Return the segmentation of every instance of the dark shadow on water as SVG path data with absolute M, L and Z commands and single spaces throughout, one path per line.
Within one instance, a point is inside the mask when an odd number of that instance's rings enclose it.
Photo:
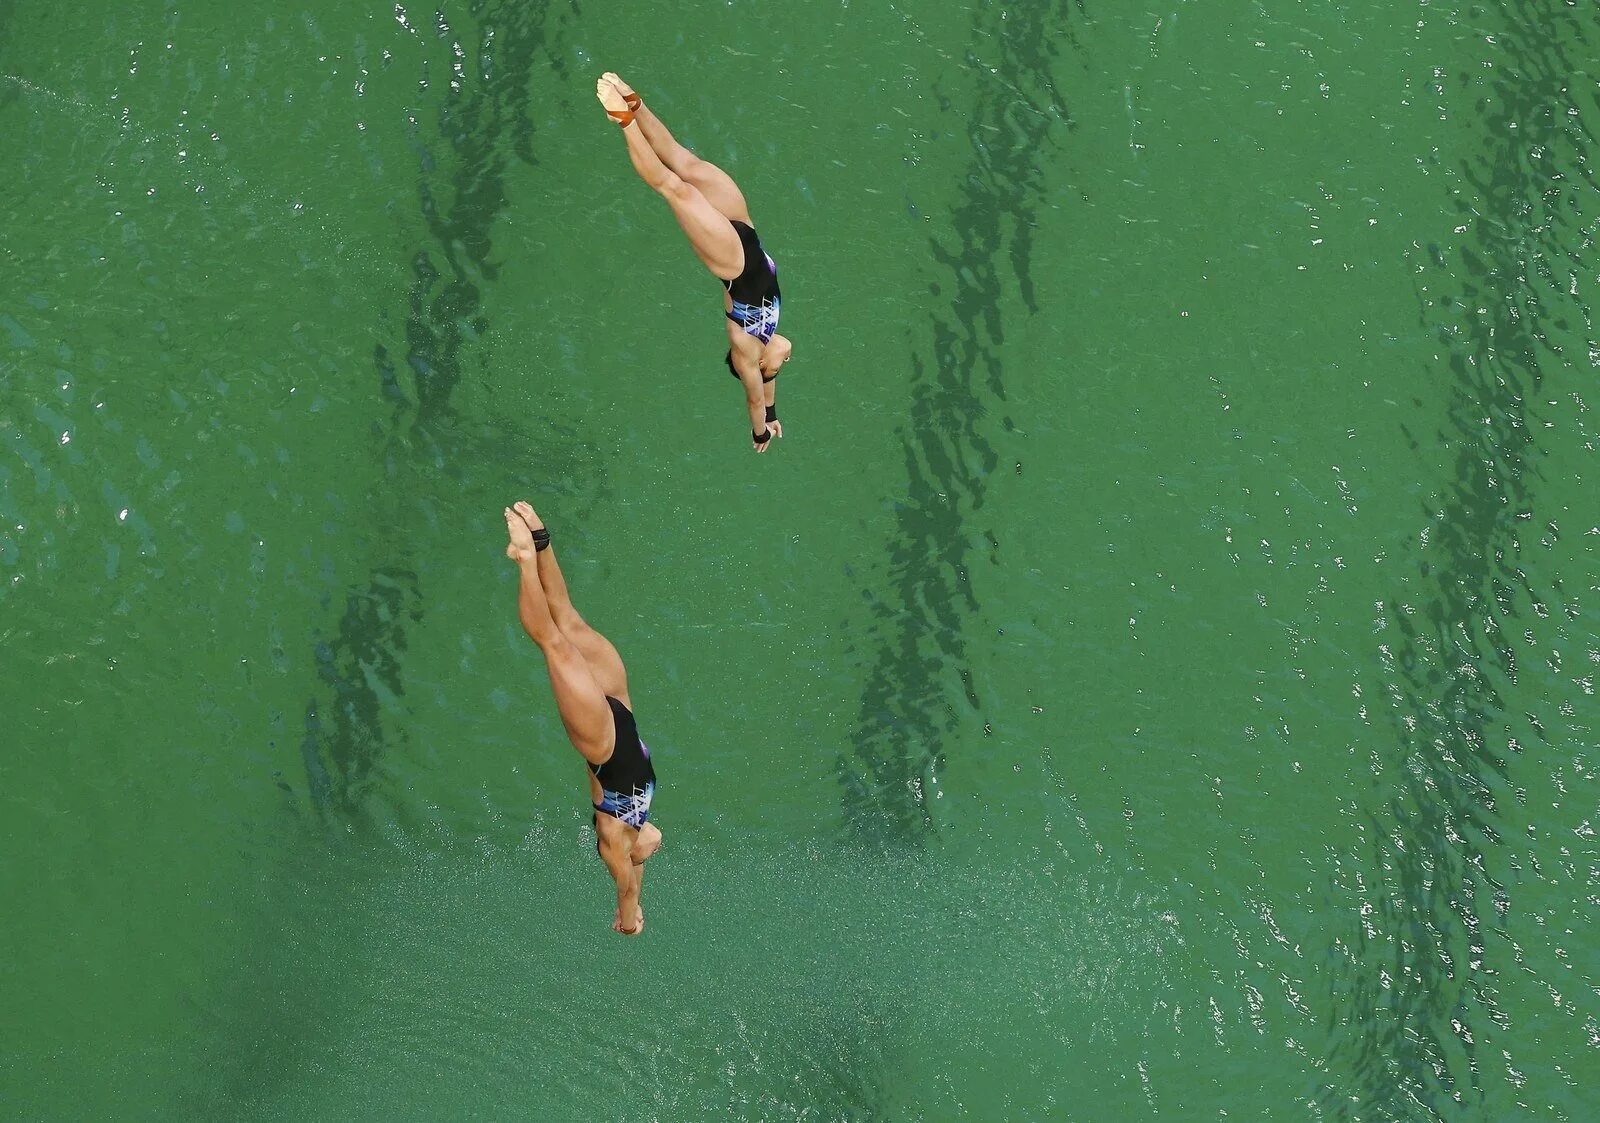
M 414 498 L 437 490 L 439 478 L 460 478 L 463 464 L 511 460 L 505 437 L 455 411 L 451 400 L 478 360 L 487 363 L 483 293 L 498 274 L 490 234 L 509 204 L 505 179 L 516 163 L 536 164 L 530 100 L 537 86 L 546 98 L 565 73 L 563 42 L 570 5 L 494 0 L 470 5 L 470 20 L 453 29 L 438 15 L 418 30 L 436 35 L 435 48 L 459 42 L 466 51 L 458 84 L 436 80 L 440 136 L 430 144 L 412 134 L 419 166 L 418 201 L 431 241 L 411 254 L 412 282 L 403 311 L 405 354 L 397 357 L 381 344 L 374 350 L 373 442 L 384 477 L 365 508 L 372 523 L 384 529 L 366 575 L 327 601 L 332 633 L 317 639 L 312 654 L 321 686 L 306 705 L 301 753 L 305 771 L 305 797 L 285 784 L 287 810 L 332 845 L 274 848 L 275 865 L 245 897 L 254 929 L 240 935 L 253 969 L 228 978 L 224 996 L 201 1016 L 215 1045 L 191 1087 L 173 1092 L 186 1113 L 231 1118 L 271 1103 L 278 1087 L 304 1079 L 319 1050 L 339 1046 L 316 1038 L 318 1021 L 303 1015 L 359 993 L 360 980 L 321 977 L 344 953 L 323 938 L 347 925 L 339 906 L 361 889 L 355 867 L 380 868 L 371 856 L 393 840 L 369 828 L 382 821 L 415 838 L 404 801 L 384 797 L 380 780 L 385 759 L 404 749 L 403 734 L 385 719 L 405 692 L 405 659 L 410 635 L 429 608 L 414 544 L 441 539 Z M 581 446 L 553 418 L 538 434 L 553 460 L 574 454 Z
M 988 476 L 1000 463 L 989 414 L 1006 399 L 1000 352 L 1004 341 L 1002 271 L 1009 263 L 1029 314 L 1039 311 L 1030 268 L 1036 218 L 1044 197 L 1043 162 L 1070 121 L 1050 71 L 1061 48 L 1077 45 L 1069 23 L 1082 9 L 1071 0 L 1050 3 L 977 6 L 967 65 L 981 81 L 976 104 L 960 119 L 945 101 L 941 121 L 963 120 L 972 153 L 951 218 L 954 242 L 933 238 L 930 249 L 940 279 L 930 287 L 930 343 L 912 354 L 911 406 L 902 433 L 908 492 L 898 506 L 895 530 L 884 549 L 890 563 L 886 594 L 868 596 L 870 631 L 861 646 L 871 663 L 855 737 L 839 763 L 847 825 L 859 840 L 896 844 L 923 839 L 932 828 L 928 786 L 942 759 L 946 740 L 960 724 L 963 706 L 975 711 L 980 704 L 963 629 L 979 609 L 968 569 L 999 545 L 970 521 L 984 503 Z
M 472 28 L 479 40 L 467 80 L 434 83 L 446 92 L 439 110 L 440 153 L 414 139 L 421 171 L 418 186 L 420 212 L 433 238 L 412 257 L 413 282 L 405 311 L 405 354 L 398 358 L 381 344 L 374 351 L 378 389 L 389 413 L 374 425 L 386 480 L 374 502 L 384 525 L 393 527 L 369 576 L 347 590 L 334 634 L 316 644 L 315 659 L 323 690 L 307 704 L 302 752 L 312 804 L 333 826 L 357 825 L 367 815 L 380 759 L 396 735 L 383 722 L 386 701 L 404 694 L 403 661 L 409 629 L 423 618 L 426 604 L 411 546 L 423 529 L 407 498 L 426 491 L 430 479 L 459 475 L 463 464 L 507 457 L 492 434 L 471 428 L 452 408 L 452 396 L 468 373 L 466 361 L 489 326 L 482 310 L 484 289 L 498 274 L 490 233 L 508 204 L 504 180 L 513 162 L 535 163 L 530 103 L 534 66 L 544 64 L 558 81 L 566 74 L 562 53 L 552 41 L 559 12 L 547 19 L 546 5 L 507 1 L 472 5 Z M 554 462 L 577 447 L 553 426 L 544 443 Z M 433 31 L 452 41 L 467 29 L 452 29 L 436 16 Z M 388 805 L 387 814 L 403 815 L 406 808 Z
M 1519 677 L 1514 639 L 1550 595 L 1535 589 L 1533 544 L 1547 527 L 1535 510 L 1541 458 L 1537 409 L 1549 366 L 1567 361 L 1546 333 L 1590 322 L 1590 307 L 1569 289 L 1571 272 L 1592 275 L 1580 208 L 1595 197 L 1591 135 L 1574 108 L 1573 76 L 1600 48 L 1591 17 L 1554 0 L 1495 5 L 1501 25 L 1493 79 L 1480 103 L 1484 153 L 1444 180 L 1462 189 L 1455 202 L 1472 237 L 1456 254 L 1431 245 L 1419 276 L 1423 325 L 1438 336 L 1454 384 L 1439 431 L 1411 438 L 1454 448 L 1454 477 L 1421 514 L 1428 528 L 1413 546 L 1414 567 L 1406 589 L 1383 607 L 1393 638 L 1382 648 L 1384 705 L 1395 740 L 1380 781 L 1396 786 L 1386 811 L 1366 824 L 1375 845 L 1362 886 L 1341 886 L 1340 895 L 1359 894 L 1371 912 L 1345 941 L 1349 951 L 1333 995 L 1336 1072 L 1354 1071 L 1357 1087 L 1325 1086 L 1318 1099 L 1338 1119 L 1457 1118 L 1485 1107 L 1484 1063 L 1510 1063 L 1485 1046 L 1508 1021 L 1497 1001 L 1496 975 L 1507 971 L 1509 890 L 1491 872 L 1505 866 L 1498 804 L 1513 797 L 1515 756 L 1547 749 L 1542 730 L 1508 709 L 1501 690 Z

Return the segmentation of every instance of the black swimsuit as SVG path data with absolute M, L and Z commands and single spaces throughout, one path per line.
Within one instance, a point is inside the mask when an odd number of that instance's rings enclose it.
M 742 328 L 745 333 L 758 339 L 764 344 L 769 342 L 776 331 L 780 313 L 780 294 L 775 263 L 763 249 L 754 229 L 745 222 L 729 220 L 739 238 L 744 252 L 744 268 L 738 277 L 724 283 L 734 306 L 726 315 Z
M 619 700 L 608 696 L 607 700 L 612 712 L 615 728 L 615 745 L 611 756 L 602 764 L 588 766 L 602 788 L 603 800 L 593 805 L 596 811 L 606 813 L 635 828 L 641 827 L 647 820 L 653 796 L 655 777 L 648 750 L 640 738 L 634 716 Z

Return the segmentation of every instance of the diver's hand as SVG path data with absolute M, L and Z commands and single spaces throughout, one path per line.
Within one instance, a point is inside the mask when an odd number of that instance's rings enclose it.
M 781 438 L 784 433 L 784 428 L 775 417 L 766 423 L 766 440 L 754 440 L 755 434 L 751 436 L 750 445 L 758 453 L 763 453 L 773 446 L 773 437 Z

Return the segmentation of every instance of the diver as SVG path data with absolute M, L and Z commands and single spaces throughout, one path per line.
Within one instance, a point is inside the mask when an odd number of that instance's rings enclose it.
M 613 72 L 599 78 L 595 92 L 609 116 L 621 126 L 633 166 L 643 180 L 666 200 L 700 260 L 722 283 L 729 344 L 726 364 L 745 390 L 755 452 L 766 452 L 772 437 L 783 437 L 775 406 L 775 382 L 779 369 L 792 355 L 792 342 L 776 332 L 781 303 L 775 262 L 761 247 L 743 195 L 728 174 L 681 146 L 632 88 Z
M 613 645 L 586 623 L 573 606 L 551 545 L 549 532 L 529 504 L 520 501 L 504 510 L 509 538 L 507 553 L 520 570 L 519 615 L 524 629 L 543 654 L 557 708 L 570 741 L 586 761 L 598 852 L 617 885 L 617 906 L 612 930 L 633 937 L 644 930 L 644 915 L 640 902 L 644 862 L 662 845 L 662 832 L 648 820 L 655 791 L 655 774 L 649 752 L 639 736 L 628 689 L 625 667 Z

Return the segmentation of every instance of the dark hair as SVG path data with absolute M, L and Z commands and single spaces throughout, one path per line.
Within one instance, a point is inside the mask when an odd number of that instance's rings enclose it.
M 730 347 L 726 354 L 725 359 L 726 365 L 730 372 L 736 379 L 740 379 L 739 371 L 735 368 L 732 358 L 732 351 Z

